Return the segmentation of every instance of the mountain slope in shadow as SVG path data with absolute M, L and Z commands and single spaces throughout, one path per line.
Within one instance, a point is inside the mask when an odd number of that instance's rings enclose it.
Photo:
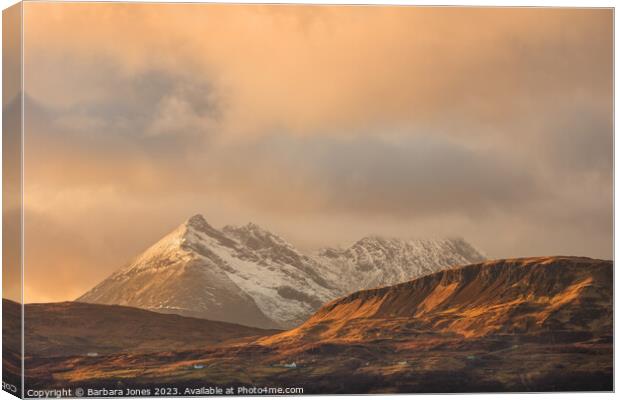
M 139 354 L 172 350 L 179 351 L 224 344 L 237 343 L 242 338 L 254 338 L 279 332 L 223 322 L 184 317 L 172 314 L 163 314 L 129 307 L 68 302 L 56 303 L 26 304 L 25 309 L 25 340 L 24 345 L 26 357 L 51 357 L 97 355 L 120 354 Z M 3 298 L 3 312 L 17 310 L 20 305 Z M 19 338 L 19 324 L 14 324 L 12 332 L 10 327 L 5 333 L 6 338 Z

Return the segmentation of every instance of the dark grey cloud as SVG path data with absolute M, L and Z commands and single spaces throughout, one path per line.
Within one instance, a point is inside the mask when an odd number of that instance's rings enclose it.
M 460 214 L 471 216 L 486 214 L 524 204 L 545 195 L 545 189 L 525 165 L 516 163 L 493 151 L 472 149 L 439 136 L 410 135 L 396 141 L 381 140 L 374 136 L 365 136 L 348 139 L 328 137 L 293 139 L 287 136 L 276 136 L 250 147 L 235 150 L 242 161 L 251 158 L 252 163 L 238 165 L 238 174 L 251 180 L 272 179 L 268 176 L 259 176 L 261 169 L 253 169 L 252 165 L 277 165 L 268 172 L 285 171 L 280 183 L 286 188 L 288 179 L 301 180 L 308 191 L 314 190 L 325 195 L 320 207 L 323 212 L 353 214 L 362 217 L 367 214 L 376 214 L 391 217 L 412 217 L 433 214 Z
M 222 113 L 220 101 L 214 87 L 206 80 L 187 75 L 182 72 L 174 73 L 154 68 L 132 74 L 121 73 L 116 66 L 108 61 L 84 66 L 98 72 L 85 74 L 80 78 L 86 89 L 96 87 L 101 93 L 89 99 L 68 105 L 62 105 L 46 102 L 30 96 L 32 112 L 46 111 L 57 129 L 74 140 L 87 136 L 94 140 L 98 137 L 137 141 L 139 145 L 149 145 L 148 138 L 173 137 L 165 144 L 169 145 L 198 137 L 204 137 L 210 135 L 208 120 L 216 121 Z M 162 127 L 156 125 L 164 118 L 169 118 Z M 166 109 L 171 105 L 180 105 L 175 109 Z M 42 134 L 38 131 L 31 134 Z
M 547 155 L 552 158 L 555 167 L 558 171 L 571 178 L 581 174 L 594 174 L 599 178 L 611 184 L 613 168 L 613 123 L 611 110 L 606 106 L 595 108 L 587 104 L 576 104 L 560 113 L 551 128 L 543 132 Z
M 63 157 L 72 152 L 77 156 L 88 155 L 94 164 L 142 161 L 159 169 L 167 169 L 169 173 L 182 166 L 198 148 L 202 148 L 216 132 L 214 127 L 221 113 L 221 105 L 214 89 L 208 82 L 185 75 L 153 69 L 129 76 L 121 73 L 111 65 L 103 63 L 92 67 L 103 73 L 93 75 L 87 86 L 96 86 L 107 92 L 100 97 L 67 106 L 45 103 L 27 94 L 26 101 L 27 123 L 25 129 L 30 151 L 44 159 L 55 158 L 54 162 L 59 163 L 58 157 Z M 117 176 L 118 181 L 123 182 L 123 176 Z

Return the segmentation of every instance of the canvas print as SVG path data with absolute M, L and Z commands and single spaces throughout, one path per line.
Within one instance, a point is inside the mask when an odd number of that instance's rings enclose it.
M 600 391 L 613 391 L 613 9 L 600 8 L 523 8 L 149 3 L 23 2 L 3 12 L 3 389 L 19 397 L 90 397 Z

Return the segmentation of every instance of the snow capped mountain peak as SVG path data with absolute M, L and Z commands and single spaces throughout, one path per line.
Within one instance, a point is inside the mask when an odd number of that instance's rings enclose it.
M 129 265 L 114 274 L 78 299 L 83 302 L 128 305 L 155 311 L 180 314 L 267 328 L 289 327 L 301 322 L 325 302 L 340 295 L 319 275 L 315 260 L 298 252 L 289 242 L 255 224 L 250 224 L 240 227 L 226 227 L 221 230 L 214 228 L 200 215 L 194 215 L 133 260 Z
M 354 243 L 352 247 L 361 246 L 390 246 L 396 243 L 402 243 L 403 240 L 395 238 L 382 236 L 378 235 L 368 235 Z
M 241 228 L 249 231 L 264 232 L 268 232 L 254 222 L 249 222 Z
M 380 253 L 384 256 L 389 257 L 395 257 L 404 252 L 421 252 L 434 253 L 437 255 L 445 253 L 456 253 L 462 255 L 468 262 L 476 262 L 484 260 L 484 256 L 461 237 L 439 239 L 410 239 L 408 240 L 390 237 L 386 237 L 377 235 L 369 235 L 357 241 L 346 251 L 350 252 Z
M 249 236 L 256 237 L 265 237 L 278 236 L 252 222 L 250 222 L 241 226 L 229 225 L 225 226 L 222 230 L 233 235 L 241 236 L 245 237 Z
M 289 243 L 279 236 L 265 229 L 254 223 L 251 222 L 240 227 L 232 226 L 226 226 L 221 230 L 228 235 L 235 238 L 245 245 L 253 249 L 257 250 L 277 247 L 290 249 L 295 251 L 293 245 Z
M 278 327 L 290 328 L 303 321 L 324 303 L 356 290 L 392 284 L 408 280 L 455 265 L 479 261 L 483 257 L 463 239 L 435 240 L 404 240 L 373 235 L 359 240 L 348 248 L 327 248 L 314 255 L 303 254 L 286 240 L 254 223 L 217 229 L 210 225 L 202 215 L 197 213 L 135 258 L 130 264 L 115 273 L 77 300 L 84 302 L 127 305 L 160 312 L 171 313 L 269 328 Z
M 320 263 L 328 266 L 326 275 L 330 276 L 329 280 L 334 279 L 341 283 L 341 291 L 349 292 L 364 288 L 384 286 L 408 280 L 454 266 L 482 261 L 485 257 L 462 239 L 448 239 L 432 240 L 426 239 L 406 240 L 375 235 L 369 235 L 359 240 L 346 249 L 328 248 L 320 250 L 317 256 Z M 337 280 L 337 276 L 347 276 L 345 280 Z
M 117 275 L 126 273 L 130 271 L 136 271 L 144 269 L 153 268 L 158 269 L 177 261 L 193 259 L 202 255 L 202 251 L 205 243 L 211 240 L 224 243 L 230 246 L 236 244 L 216 229 L 211 226 L 201 214 L 196 214 L 187 220 L 135 258 L 129 265 L 117 272 Z
M 188 227 L 190 227 L 201 230 L 212 228 L 208 223 L 202 214 L 195 214 L 186 221 L 185 224 Z

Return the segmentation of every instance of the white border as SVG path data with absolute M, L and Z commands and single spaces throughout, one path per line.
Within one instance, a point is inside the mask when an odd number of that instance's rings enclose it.
M 333 4 L 352 5 L 363 4 L 396 5 L 439 6 L 471 6 L 494 7 L 591 7 L 616 7 L 616 1 L 603 1 L 599 0 L 581 1 L 552 0 L 538 1 L 514 1 L 508 0 L 500 1 L 478 0 L 470 1 L 458 0 L 428 1 L 397 0 L 387 1 L 383 0 L 363 1 L 341 0 L 333 1 L 325 0 L 303 1 L 298 0 L 280 1 L 271 0 L 267 3 L 278 4 Z M 614 393 L 560 393 L 528 394 L 524 393 L 508 394 L 483 393 L 479 394 L 431 395 L 398 395 L 399 398 L 406 397 L 425 399 L 440 399 L 473 398 L 480 397 L 498 399 L 525 399 L 529 398 L 546 399 L 556 399 L 560 397 L 571 399 L 578 398 L 599 399 L 616 397 Z M 614 210 L 618 207 L 619 203 L 615 190 L 618 186 L 618 176 L 616 172 L 615 154 L 620 150 L 620 146 L 615 139 L 615 122 L 617 115 L 615 103 L 618 86 L 617 82 L 614 78 Z M 225 1 L 209 1 L 205 3 L 265 3 L 266 1 L 257 0 Z M 4 9 L 18 2 L 14 0 L 0 0 L 0 7 Z M 6 392 L 0 390 L 0 400 L 16 399 Z M 615 345 L 614 348 L 614 375 L 617 376 L 618 366 Z M 617 321 L 620 314 L 615 300 L 614 303 L 614 321 Z M 176 3 L 201 3 L 198 1 L 169 0 L 165 2 Z M 619 244 L 614 234 L 614 258 L 619 248 Z M 321 395 L 320 398 L 334 399 L 344 397 L 332 395 Z M 619 275 L 614 273 L 614 289 L 618 287 Z M 614 54 L 618 36 L 617 32 L 614 28 Z M 614 55 L 614 77 L 618 72 L 618 66 Z M 372 398 L 387 399 L 389 395 L 376 395 Z M 24 115 L 22 111 L 22 146 L 23 142 Z M 616 229 L 617 220 L 614 211 L 614 233 Z M 22 212 L 22 244 L 24 232 L 23 228 L 24 216 Z M 250 399 L 246 396 L 234 396 L 238 399 Z M 279 398 L 266 396 L 260 398 L 273 399 Z M 22 72 L 22 90 L 24 86 L 24 76 Z M 142 2 L 137 0 L 124 0 L 128 2 Z M 0 20 L 0 44 L 1 42 L 1 18 Z M 307 395 L 303 398 L 320 397 Z M 3 67 L 0 62 L 0 76 Z M 0 229 L 0 250 L 2 233 Z M 22 65 L 24 55 L 21 51 Z M 23 267 L 22 269 L 22 289 L 23 285 Z M 22 312 L 22 330 L 24 321 Z M 21 160 L 23 168 L 23 151 Z M 24 257 L 22 245 L 22 262 Z M 2 167 L 0 162 L 0 177 Z M 0 141 L 0 155 L 2 145 Z M 22 96 L 22 109 L 23 111 L 23 98 Z M 2 279 L 0 274 L 0 284 Z

